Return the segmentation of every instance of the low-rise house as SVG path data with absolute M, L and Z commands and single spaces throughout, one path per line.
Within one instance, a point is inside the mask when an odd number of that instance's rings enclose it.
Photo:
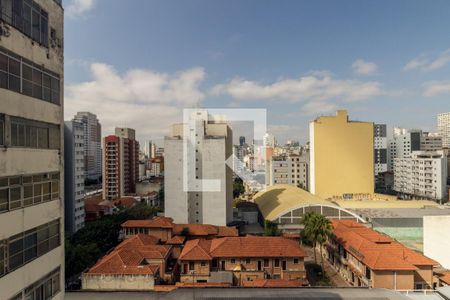
M 172 218 L 158 216 L 150 220 L 128 220 L 122 224 L 123 234 L 128 237 L 138 233 L 142 233 L 152 235 L 159 238 L 164 242 L 171 240 L 174 236 L 185 236 L 189 239 L 198 238 L 203 238 L 208 239 L 220 237 L 225 237 L 238 236 L 238 232 L 236 228 L 230 227 L 205 224 L 174 224 Z
M 433 288 L 433 267 L 439 264 L 433 260 L 428 258 L 421 254 L 406 247 L 389 237 L 352 220 L 333 220 L 333 236 L 329 241 L 324 250 L 328 259 L 346 280 L 353 286 L 365 286 L 375 288 L 383 288 L 399 290 L 428 289 Z
M 438 286 L 450 286 L 450 271 L 446 271 L 437 274 L 438 280 Z
M 145 234 L 139 234 L 124 241 L 108 254 L 102 258 L 91 268 L 86 272 L 82 274 L 82 290 L 89 290 L 105 291 L 120 290 L 153 290 L 155 285 L 161 281 L 173 281 L 174 266 L 170 261 L 172 250 L 171 245 L 158 245 L 159 239 Z
M 252 281 L 256 279 L 268 279 L 301 280 L 306 282 L 306 277 L 304 263 L 305 252 L 295 241 L 279 237 L 264 237 L 249 236 L 245 237 L 230 237 L 211 239 L 197 239 L 187 241 L 183 249 L 179 258 L 179 262 L 181 266 L 180 282 L 231 282 L 233 285 L 242 286 L 244 281 Z

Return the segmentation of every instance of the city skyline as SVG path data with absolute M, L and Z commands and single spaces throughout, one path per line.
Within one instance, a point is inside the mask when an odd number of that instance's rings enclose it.
M 355 119 L 403 127 L 436 131 L 436 113 L 448 111 L 450 54 L 448 41 L 441 38 L 450 24 L 445 14 L 450 3 L 436 2 L 432 7 L 420 2 L 379 2 L 368 5 L 355 1 L 344 2 L 286 2 L 282 6 L 269 1 L 262 5 L 254 1 L 225 3 L 200 1 L 178 3 L 171 1 L 134 1 L 137 10 L 124 11 L 118 1 L 110 1 L 106 7 L 101 0 L 67 1 L 66 18 L 66 100 L 65 118 L 70 118 L 76 111 L 85 110 L 97 114 L 104 125 L 105 134 L 111 133 L 114 126 L 135 127 L 139 140 L 154 139 L 166 135 L 169 125 L 181 121 L 182 108 L 198 106 L 208 108 L 238 107 L 243 108 L 268 108 L 269 131 L 278 136 L 281 142 L 288 139 L 306 141 L 308 123 L 319 115 L 328 114 L 338 109 L 347 109 Z M 79 41 L 86 40 L 96 41 L 88 44 Z

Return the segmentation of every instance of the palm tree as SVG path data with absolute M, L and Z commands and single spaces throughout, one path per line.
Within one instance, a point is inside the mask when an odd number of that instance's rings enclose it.
M 312 242 L 314 251 L 314 255 L 315 263 L 317 264 L 316 247 L 319 243 L 320 249 L 322 273 L 324 269 L 322 251 L 323 245 L 331 235 L 333 231 L 332 223 L 324 216 L 320 214 L 314 212 L 310 212 L 305 214 L 301 222 L 304 226 L 302 233 L 308 240 Z

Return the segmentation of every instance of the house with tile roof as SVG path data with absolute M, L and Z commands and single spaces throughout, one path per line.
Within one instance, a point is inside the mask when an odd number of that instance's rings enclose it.
M 277 237 L 267 237 L 248 236 L 244 237 L 227 237 L 211 239 L 196 239 L 187 241 L 178 260 L 181 267 L 180 274 L 180 282 L 195 282 L 199 283 L 206 282 L 223 282 L 223 278 L 231 278 L 231 284 L 235 286 L 242 286 L 244 281 L 252 281 L 258 279 L 269 279 L 300 280 L 306 283 L 306 277 L 304 263 L 305 252 L 294 240 Z
M 155 285 L 162 280 L 167 281 L 173 281 L 176 265 L 171 263 L 172 245 L 161 245 L 158 238 L 144 234 L 139 234 L 125 240 L 112 251 L 103 257 L 92 267 L 86 272 L 82 274 L 82 289 L 99 291 L 124 290 L 134 291 L 137 290 L 153 290 Z
M 428 289 L 433 289 L 433 267 L 438 265 L 437 262 L 419 253 L 408 248 L 384 234 L 380 233 L 369 228 L 362 224 L 352 220 L 333 220 L 332 223 L 334 229 L 332 237 L 324 247 L 325 256 L 344 278 L 353 286 L 365 286 L 375 288 L 383 288 L 399 290 Z
M 184 236 L 188 239 L 202 238 L 209 239 L 220 237 L 227 237 L 238 236 L 238 230 L 233 227 L 211 225 L 209 224 L 174 224 L 172 218 L 158 216 L 149 220 L 128 220 L 121 225 L 123 233 L 126 237 L 132 236 L 139 233 L 148 234 L 159 238 L 164 242 L 168 241 L 177 236 Z

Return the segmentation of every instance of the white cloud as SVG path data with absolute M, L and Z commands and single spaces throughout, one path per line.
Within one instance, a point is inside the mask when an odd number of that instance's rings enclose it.
M 375 63 L 366 61 L 361 59 L 358 59 L 353 62 L 352 67 L 353 71 L 357 74 L 362 75 L 372 75 L 377 73 L 378 67 Z
M 431 81 L 424 84 L 424 89 L 423 96 L 428 97 L 432 97 L 437 96 L 443 94 L 450 94 L 450 81 Z
M 338 109 L 338 106 L 332 103 L 330 103 L 319 101 L 311 101 L 303 106 L 302 109 L 302 113 L 306 115 L 319 115 L 335 111 Z
M 204 97 L 203 93 L 199 90 L 199 86 L 205 77 L 205 71 L 201 68 L 193 68 L 173 74 L 159 73 L 151 70 L 139 69 L 129 70 L 123 74 L 119 74 L 112 66 L 100 63 L 94 63 L 90 65 L 91 81 L 67 85 L 65 89 L 65 119 L 70 119 L 79 111 L 89 111 L 96 114 L 103 126 L 103 135 L 112 133 L 116 126 L 126 126 L 136 129 L 137 137 L 149 137 L 155 135 L 161 136 L 166 133 L 161 131 L 167 129 L 172 124 L 181 121 L 182 109 L 186 107 L 192 107 L 201 102 Z
M 82 16 L 93 8 L 96 0 L 71 0 L 68 4 L 65 9 L 66 14 L 70 17 L 74 18 Z
M 336 79 L 327 74 L 317 74 L 304 76 L 297 79 L 285 79 L 277 81 L 273 83 L 266 84 L 237 77 L 227 83 L 214 86 L 210 92 L 213 95 L 220 95 L 227 94 L 238 100 L 272 100 L 276 99 L 287 100 L 291 102 L 312 101 L 322 101 L 330 99 L 341 99 L 345 101 L 354 101 L 363 100 L 382 94 L 381 84 L 375 81 L 341 80 Z
M 422 55 L 418 57 L 413 59 L 406 64 L 403 71 L 417 70 L 424 71 L 431 71 L 439 69 L 445 66 L 450 63 L 450 49 L 447 49 L 439 54 L 437 57 L 432 57 L 428 55 Z

